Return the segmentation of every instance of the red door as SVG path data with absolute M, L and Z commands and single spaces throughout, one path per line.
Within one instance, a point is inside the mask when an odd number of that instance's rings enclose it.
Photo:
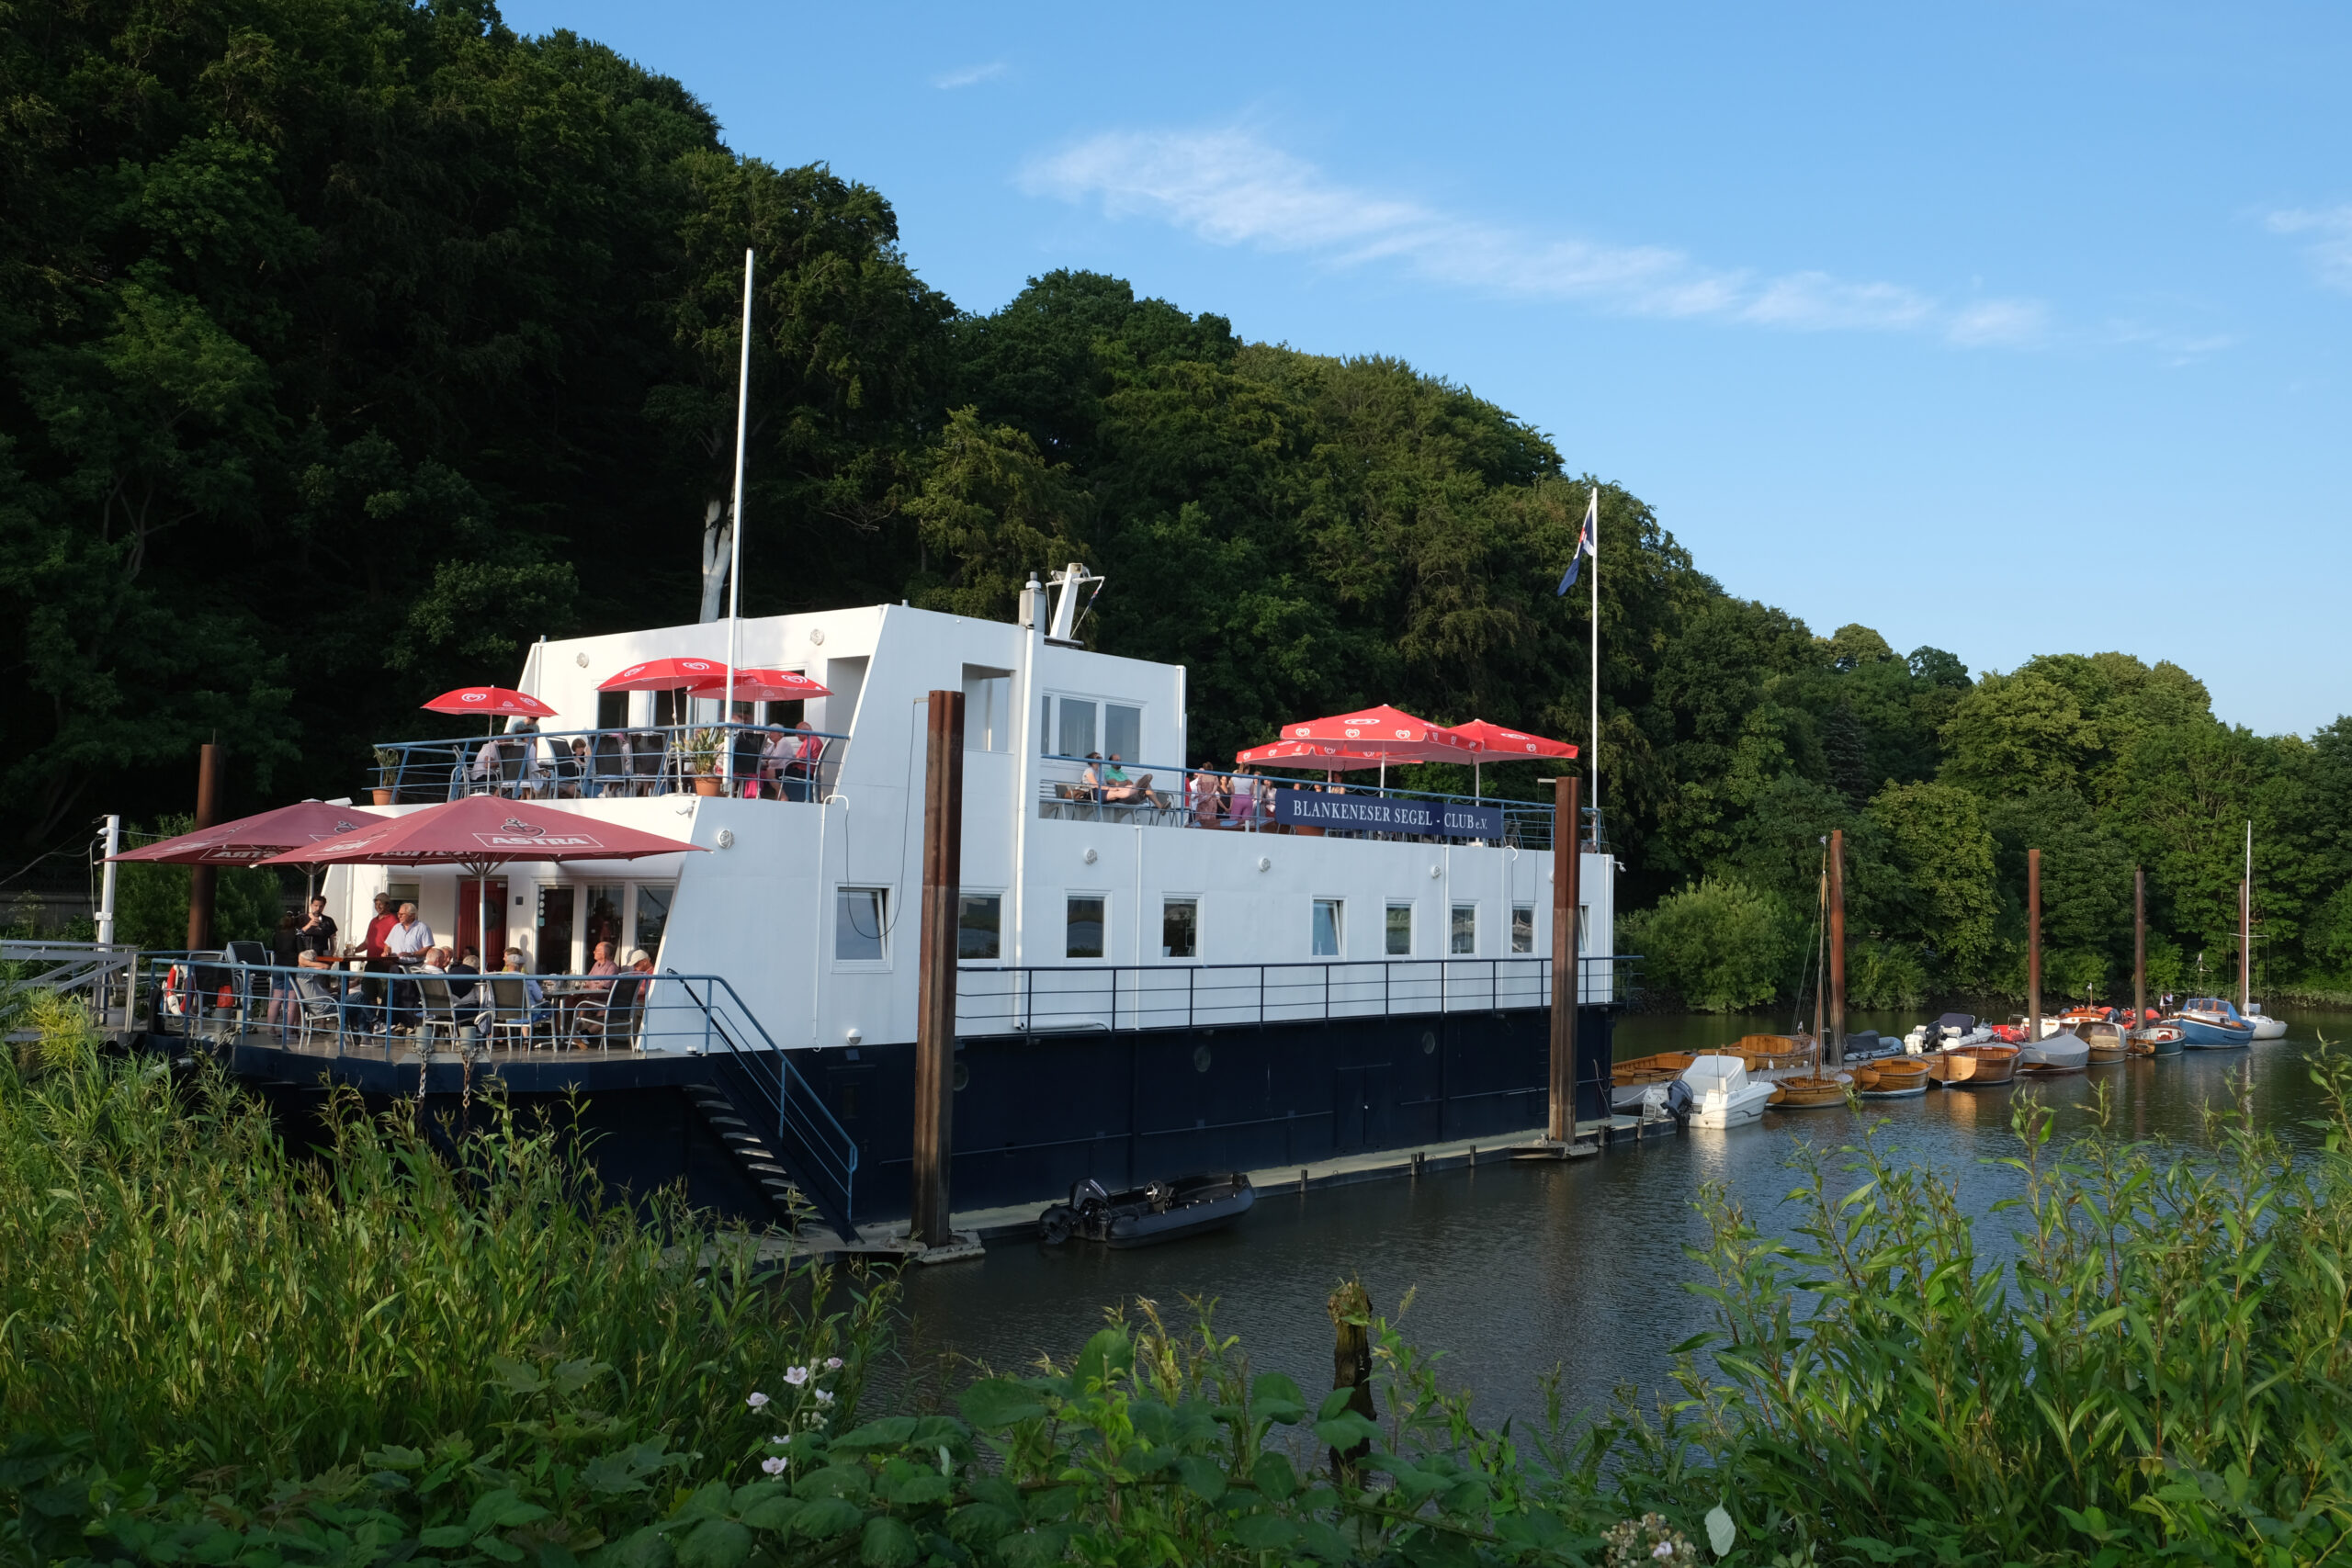
M 482 971 L 492 974 L 503 967 L 504 948 L 508 945 L 507 928 L 508 886 L 505 878 L 489 879 L 485 896 L 481 880 L 465 877 L 458 882 L 458 945 L 460 954 L 467 946 L 474 946 L 482 953 Z M 479 900 L 486 896 L 490 942 L 486 947 L 479 943 Z

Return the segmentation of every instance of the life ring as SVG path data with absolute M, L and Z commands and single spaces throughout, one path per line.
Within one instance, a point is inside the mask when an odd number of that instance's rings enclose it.
M 186 1010 L 185 998 L 189 986 L 189 976 L 186 966 L 175 962 L 166 969 L 163 998 L 165 1012 L 171 1016 L 182 1016 Z

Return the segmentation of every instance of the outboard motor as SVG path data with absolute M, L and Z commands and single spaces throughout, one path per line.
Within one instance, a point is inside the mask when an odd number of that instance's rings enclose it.
M 1665 1103 L 1666 1109 L 1677 1122 L 1678 1130 L 1687 1132 L 1690 1119 L 1695 1105 L 1695 1098 L 1690 1085 L 1678 1077 L 1668 1087 Z

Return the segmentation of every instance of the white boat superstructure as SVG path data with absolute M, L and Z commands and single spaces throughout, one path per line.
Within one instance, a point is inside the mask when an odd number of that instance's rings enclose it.
M 582 973 L 600 941 L 647 951 L 662 971 L 726 976 L 780 1045 L 820 1049 L 910 1042 L 915 1034 L 927 693 L 961 692 L 965 711 L 960 1022 L 968 1032 L 1123 1028 L 1182 1004 L 1191 1021 L 1324 1016 L 1532 1006 L 1547 999 L 1552 908 L 1549 808 L 1477 801 L 1427 832 L 1275 828 L 1272 791 L 1192 789 L 1186 668 L 1093 652 L 1076 641 L 1084 585 L 1100 581 L 1076 567 L 1025 592 L 1019 625 L 887 605 L 743 619 L 737 633 L 736 663 L 805 673 L 831 694 L 800 705 L 738 709 L 799 760 L 763 799 L 697 793 L 683 754 L 722 716 L 716 700 L 599 689 L 600 682 L 644 660 L 722 655 L 728 630 L 717 622 L 542 641 L 532 649 L 518 685 L 557 710 L 522 756 L 481 762 L 481 738 L 401 749 L 392 813 L 481 788 L 527 792 L 563 809 L 687 840 L 712 852 L 611 864 L 510 865 L 481 890 L 458 869 L 337 868 L 324 886 L 346 934 L 363 929 L 377 893 L 414 899 L 436 933 L 521 950 L 534 972 Z M 1589 852 L 1581 859 L 1580 953 L 1611 953 L 1614 860 Z M 757 773 L 765 744 L 755 732 L 744 750 L 719 741 L 719 773 Z M 1607 1002 L 1615 982 L 1606 959 L 1585 965 L 1580 999 Z M 1350 807 L 1403 797 L 1349 786 Z M 1116 791 L 1099 770 L 1115 756 L 1129 783 Z M 487 933 L 473 931 L 477 897 L 493 910 Z M 1218 965 L 1255 965 L 1245 988 Z

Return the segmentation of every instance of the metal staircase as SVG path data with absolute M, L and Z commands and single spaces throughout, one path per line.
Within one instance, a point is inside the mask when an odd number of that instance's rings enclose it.
M 860 1240 L 854 1220 L 853 1186 L 859 1154 L 852 1138 L 723 978 L 663 974 L 662 987 L 682 993 L 699 1010 L 704 1025 L 703 1055 L 712 1075 L 707 1084 L 691 1086 L 687 1096 L 736 1163 L 780 1216 L 790 1219 L 803 1202 L 846 1241 Z

